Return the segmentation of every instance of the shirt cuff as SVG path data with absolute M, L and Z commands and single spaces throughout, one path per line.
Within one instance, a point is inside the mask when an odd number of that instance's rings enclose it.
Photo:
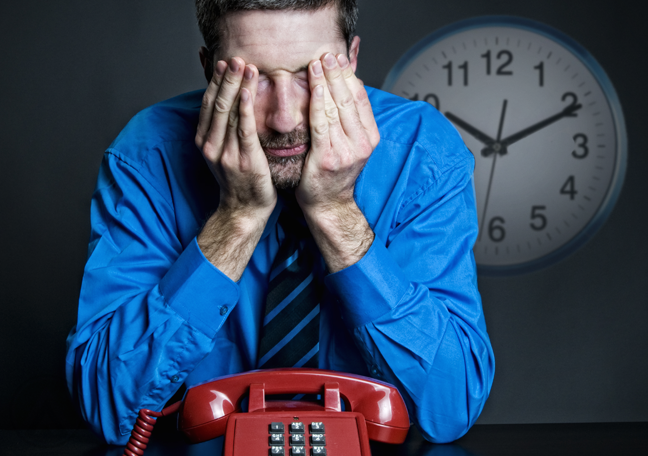
M 194 238 L 162 279 L 159 286 L 160 291 L 166 302 L 173 310 L 191 325 L 209 337 L 213 338 L 235 306 L 239 298 L 239 287 L 227 276 L 212 264 L 203 254 Z
M 373 321 L 392 310 L 403 298 L 410 288 L 410 282 L 401 269 L 391 256 L 381 240 L 376 236 L 370 248 L 360 261 L 340 271 L 326 276 L 325 281 L 326 287 L 334 293 L 342 304 L 341 312 L 346 323 L 353 328 L 359 327 Z

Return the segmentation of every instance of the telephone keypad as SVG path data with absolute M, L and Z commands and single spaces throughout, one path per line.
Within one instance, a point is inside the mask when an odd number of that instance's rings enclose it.
M 309 424 L 309 440 L 306 439 L 307 435 L 305 430 L 305 426 L 303 422 L 296 421 L 288 424 L 288 433 L 286 433 L 286 426 L 281 422 L 273 422 L 269 424 L 269 455 L 285 455 L 288 449 L 290 456 L 308 455 L 310 456 L 327 455 L 325 428 L 323 422 L 313 422 Z M 288 446 L 286 444 L 286 437 L 289 436 Z M 308 450 L 308 442 L 310 445 L 310 453 Z

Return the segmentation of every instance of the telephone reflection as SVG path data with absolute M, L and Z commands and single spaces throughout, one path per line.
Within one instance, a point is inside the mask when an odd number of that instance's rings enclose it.
M 390 384 L 361 376 L 326 370 L 298 368 L 282 368 L 254 371 L 220 378 L 188 389 L 184 399 L 158 412 L 145 409 L 141 410 L 123 456 L 141 456 L 147 446 L 156 418 L 178 412 L 178 427 L 191 443 L 201 442 L 225 435 L 223 456 L 281 455 L 370 456 L 369 440 L 398 444 L 404 442 L 410 426 L 407 410 L 399 391 Z M 271 400 L 267 395 L 289 395 L 294 394 L 321 394 L 324 403 L 292 400 Z M 248 396 L 248 413 L 242 413 L 241 402 Z

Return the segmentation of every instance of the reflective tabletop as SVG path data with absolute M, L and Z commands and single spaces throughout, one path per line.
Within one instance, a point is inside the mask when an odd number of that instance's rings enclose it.
M 475 426 L 463 437 L 452 444 L 438 445 L 426 442 L 418 431 L 412 427 L 405 443 L 401 445 L 391 445 L 371 442 L 372 456 L 390 455 L 459 456 L 497 456 L 520 455 L 528 456 L 597 455 L 648 455 L 648 423 L 597 423 L 593 424 L 480 425 Z M 51 429 L 47 430 L 0 430 L 0 455 L 52 456 L 122 456 L 123 448 L 103 444 L 91 431 L 84 429 Z M 220 455 L 222 450 L 222 438 L 196 445 L 186 445 L 180 435 L 168 426 L 157 427 L 144 455 L 149 456 L 176 455 L 181 456 L 211 456 Z

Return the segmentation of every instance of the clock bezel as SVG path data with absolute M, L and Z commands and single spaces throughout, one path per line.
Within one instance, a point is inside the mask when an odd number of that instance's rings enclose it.
M 406 68 L 430 47 L 447 38 L 458 33 L 479 28 L 502 27 L 516 28 L 539 34 L 562 46 L 583 64 L 590 72 L 602 90 L 610 109 L 616 133 L 616 156 L 614 173 L 605 195 L 591 220 L 570 240 L 556 249 L 536 259 L 527 262 L 510 265 L 497 266 L 477 264 L 478 274 L 488 276 L 505 276 L 518 275 L 537 271 L 558 263 L 578 250 L 591 240 L 609 217 L 619 198 L 625 178 L 627 163 L 627 136 L 622 108 L 617 94 L 607 74 L 593 56 L 580 44 L 564 33 L 550 26 L 530 19 L 513 16 L 481 16 L 462 20 L 438 29 L 417 42 L 399 59 L 389 72 L 381 89 L 389 92 Z

